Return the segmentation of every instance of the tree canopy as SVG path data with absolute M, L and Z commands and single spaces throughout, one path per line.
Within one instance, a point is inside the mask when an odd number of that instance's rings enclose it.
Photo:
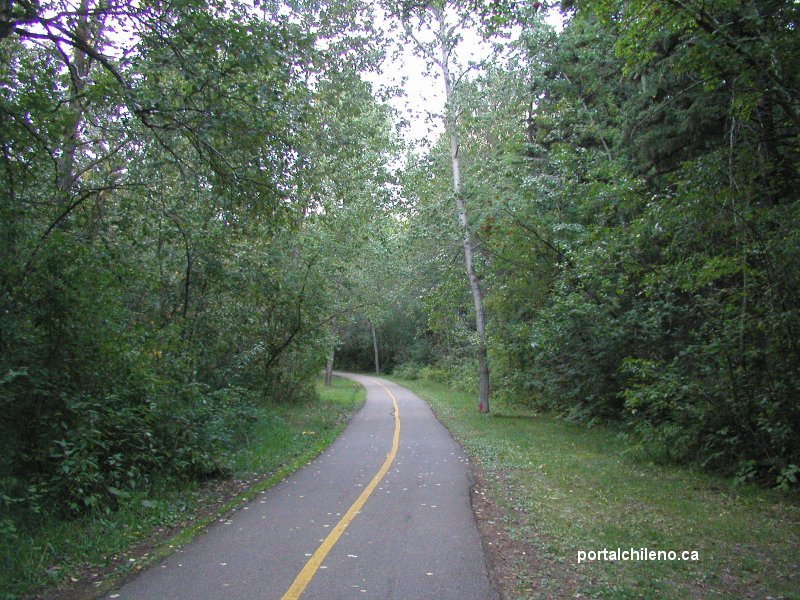
M 382 370 L 439 378 L 478 393 L 491 366 L 493 395 L 502 405 L 520 404 L 590 422 L 613 422 L 662 460 L 693 462 L 769 486 L 795 487 L 800 466 L 800 378 L 798 146 L 800 103 L 798 5 L 793 1 L 597 0 L 562 4 L 563 30 L 552 30 L 539 3 L 407 2 L 379 17 L 371 2 L 120 2 L 116 1 L 4 2 L 0 15 L 0 429 L 6 447 L 0 459 L 0 505 L 6 515 L 48 513 L 64 517 L 113 506 L 129 490 L 146 489 L 156 478 L 201 479 L 226 472 L 227 456 L 242 441 L 255 407 L 302 398 L 333 349 L 338 367 L 372 369 L 376 347 Z M 367 75 L 385 69 L 392 25 L 413 41 L 422 18 L 436 17 L 445 29 L 449 10 L 462 16 L 428 57 L 431 66 L 458 58 L 465 71 L 439 73 L 448 83 L 447 127 L 424 149 L 409 148 L 396 131 L 397 115 Z M 456 54 L 467 26 L 494 46 L 494 59 L 475 64 Z

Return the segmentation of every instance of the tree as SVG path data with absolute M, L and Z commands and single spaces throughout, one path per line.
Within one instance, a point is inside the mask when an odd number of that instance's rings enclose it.
M 470 13 L 459 10 L 457 5 L 439 1 L 424 5 L 402 4 L 400 16 L 406 37 L 413 43 L 418 53 L 438 69 L 444 83 L 446 106 L 444 119 L 446 132 L 449 140 L 453 198 L 457 220 L 461 228 L 464 264 L 475 313 L 476 343 L 476 355 L 479 373 L 479 412 L 489 413 L 490 375 L 487 354 L 486 318 L 480 281 L 475 269 L 473 236 L 467 211 L 462 180 L 462 160 L 458 121 L 460 109 L 456 86 L 463 74 L 452 73 L 455 51 L 460 39 L 458 31 L 470 22 Z M 423 40 L 414 29 L 425 29 L 431 40 Z M 456 23 L 451 22 L 455 16 Z
M 595 2 L 580 5 L 554 43 L 529 45 L 531 111 L 518 110 L 518 122 L 526 124 L 526 143 L 516 151 L 525 176 L 508 180 L 509 192 L 493 223 L 488 251 L 494 258 L 492 273 L 493 346 L 496 350 L 495 376 L 529 402 L 584 420 L 606 419 L 629 426 L 654 454 L 670 461 L 697 461 L 745 478 L 788 485 L 797 464 L 797 448 L 785 423 L 796 421 L 796 357 L 797 298 L 788 291 L 797 284 L 797 260 L 788 253 L 796 247 L 797 191 L 797 150 L 792 92 L 798 46 L 787 20 L 797 11 L 786 2 L 760 3 Z
M 127 493 L 146 489 L 158 479 L 202 478 L 224 473 L 230 456 L 257 414 L 273 402 L 307 398 L 312 378 L 324 364 L 332 323 L 343 317 L 337 287 L 338 252 L 348 247 L 348 237 L 360 238 L 386 199 L 384 166 L 392 149 L 387 116 L 355 69 L 368 67 L 376 53 L 349 24 L 346 13 L 368 4 L 312 3 L 314 14 L 336 14 L 321 31 L 303 32 L 296 24 L 304 15 L 287 16 L 285 10 L 258 16 L 244 4 L 177 2 L 137 5 L 86 1 L 79 4 L 6 2 L 0 15 L 0 194 L 0 434 L 9 444 L 0 465 L 0 504 L 62 516 L 116 505 Z M 338 236 L 325 234 L 340 226 Z
M 558 36 L 536 25 L 527 7 L 484 6 L 486 27 L 516 19 L 523 29 L 512 55 L 457 86 L 459 159 L 488 308 L 493 316 L 490 337 L 494 397 L 560 412 L 575 420 L 609 420 L 636 436 L 655 457 L 673 461 L 694 461 L 738 476 L 787 487 L 797 476 L 797 365 L 798 209 L 795 63 L 800 49 L 792 23 L 798 11 L 790 2 L 597 2 L 578 4 Z M 415 240 L 421 283 L 426 269 L 435 275 L 419 292 L 442 366 L 465 344 L 458 335 L 465 299 L 453 284 L 450 246 Z M 452 172 L 448 137 L 408 167 L 406 192 L 417 202 L 408 222 L 438 239 L 447 239 L 439 217 L 445 166 Z M 422 10 L 434 23 L 433 5 L 409 7 L 410 18 Z M 468 201 L 476 196 L 487 200 L 478 206 Z M 422 42 L 435 44 L 432 30 Z

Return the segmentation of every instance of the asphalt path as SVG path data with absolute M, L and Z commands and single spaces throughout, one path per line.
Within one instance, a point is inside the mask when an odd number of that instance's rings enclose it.
M 366 387 L 366 405 L 352 420 L 345 432 L 316 460 L 213 526 L 191 543 L 105 597 L 144 600 L 326 599 L 350 598 L 487 600 L 495 598 L 469 499 L 470 474 L 467 457 L 423 401 L 403 387 L 381 379 L 340 373 Z

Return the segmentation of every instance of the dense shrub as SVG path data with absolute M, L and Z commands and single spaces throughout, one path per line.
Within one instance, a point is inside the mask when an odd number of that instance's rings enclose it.
M 421 372 L 424 367 L 422 364 L 413 362 L 405 362 L 393 368 L 392 374 L 400 378 L 412 380 L 420 379 Z

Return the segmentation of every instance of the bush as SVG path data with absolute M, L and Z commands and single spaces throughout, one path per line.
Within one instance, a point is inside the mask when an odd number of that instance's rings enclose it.
M 424 366 L 411 360 L 410 362 L 405 362 L 397 366 L 393 369 L 392 374 L 400 378 L 411 380 L 416 380 L 420 378 L 420 374 Z
M 232 454 L 244 440 L 260 409 L 247 392 L 236 387 L 210 392 L 199 384 L 176 390 L 176 386 L 153 385 L 130 391 L 127 395 L 113 394 L 100 398 L 65 392 L 60 393 L 58 409 L 44 415 L 27 429 L 30 435 L 25 452 L 19 452 L 8 466 L 12 474 L 2 479 L 0 492 L 7 506 L 33 513 L 68 516 L 94 509 L 113 509 L 120 500 L 139 490 L 146 490 L 155 479 L 202 479 L 225 473 Z
M 445 368 L 438 366 L 428 365 L 419 370 L 419 378 L 433 381 L 444 384 L 449 384 L 451 379 L 451 371 Z

